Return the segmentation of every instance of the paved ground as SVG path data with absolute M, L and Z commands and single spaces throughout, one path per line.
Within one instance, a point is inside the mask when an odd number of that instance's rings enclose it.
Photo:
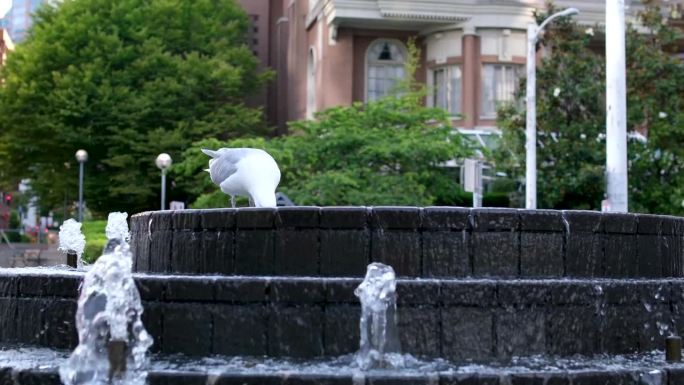
M 4 242 L 0 244 L 0 267 L 13 267 L 36 266 L 52 266 L 66 263 L 66 256 L 57 250 L 57 244 L 47 245 L 43 244 L 15 243 L 9 246 Z

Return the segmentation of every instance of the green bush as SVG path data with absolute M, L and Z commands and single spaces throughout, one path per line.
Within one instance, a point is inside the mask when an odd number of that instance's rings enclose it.
M 88 263 L 93 263 L 102 253 L 103 249 L 107 241 L 105 230 L 107 220 L 96 220 L 94 221 L 83 222 L 82 231 L 86 239 L 86 244 L 83 259 Z

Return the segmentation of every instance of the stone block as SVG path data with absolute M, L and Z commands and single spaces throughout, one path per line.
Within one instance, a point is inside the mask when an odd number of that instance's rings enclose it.
M 593 211 L 571 210 L 573 211 L 562 211 L 562 215 L 566 222 L 568 227 L 569 234 L 582 233 L 599 233 L 603 232 L 603 222 L 601 212 Z
M 280 275 L 313 276 L 319 274 L 319 233 L 318 229 L 280 229 L 276 232 L 275 247 L 275 272 Z
M 364 207 L 322 207 L 320 213 L 320 224 L 321 228 L 334 229 L 365 229 L 368 225 L 368 209 Z
M 475 307 L 490 307 L 498 305 L 497 294 L 497 284 L 493 281 L 469 282 L 449 280 L 450 281 L 442 281 L 440 287 L 440 299 L 443 304 L 449 306 L 453 305 Z
M 57 372 L 55 371 L 45 371 L 37 369 L 22 369 L 15 372 L 13 376 L 15 377 L 13 384 L 20 385 L 61 385 L 61 381 Z
M 565 282 L 556 282 L 550 287 L 551 301 L 552 305 L 593 305 L 601 301 L 605 301 L 603 287 L 597 284 L 587 283 Z
M 209 307 L 192 304 L 167 304 L 161 309 L 163 313 L 163 352 L 172 354 L 175 353 L 182 353 L 191 356 L 204 356 L 210 353 L 211 349 L 211 325 L 212 319 Z
M 162 351 L 162 344 L 163 330 L 162 323 L 163 311 L 162 313 L 163 306 L 157 302 L 143 302 L 143 311 L 141 319 L 145 328 L 152 338 L 153 340 L 153 344 L 150 349 L 153 352 L 157 353 Z
M 183 277 L 173 277 L 168 279 L 166 289 L 165 296 L 166 300 L 173 301 L 212 301 L 214 298 L 214 280 L 208 279 L 205 277 L 199 277 L 185 276 Z
M 359 304 L 359 299 L 354 295 L 354 291 L 361 283 L 363 279 L 346 279 L 328 279 L 325 281 L 326 299 L 326 303 L 352 303 Z
M 171 372 L 161 372 L 149 371 L 147 378 L 147 385 L 205 385 L 207 382 L 207 374 L 199 372 L 181 372 L 177 371 Z
M 442 352 L 443 357 L 451 361 L 493 359 L 494 337 L 492 334 L 493 328 L 493 317 L 491 311 L 485 309 L 481 309 L 465 307 L 447 307 L 442 310 L 442 328 L 441 332 Z
M 521 373 L 522 374 L 514 374 L 510 375 L 509 380 L 510 385 L 547 385 L 547 375 L 542 374 L 526 373 L 525 374 Z
M 606 234 L 604 240 L 604 255 L 605 277 L 611 277 L 622 278 L 637 277 L 639 269 L 639 262 L 637 254 L 636 239 L 636 235 L 612 234 Z
M 142 300 L 156 301 L 160 301 L 164 299 L 164 293 L 166 289 L 167 278 L 163 278 L 158 276 L 147 276 L 143 278 L 140 277 L 135 280 L 136 285 Z
M 435 206 L 433 207 L 427 207 L 423 209 L 423 215 L 422 228 L 425 230 L 451 231 L 458 230 L 466 230 L 470 229 L 470 209 L 461 207 L 453 207 L 447 206 L 443 207 Z
M 202 230 L 201 221 L 201 210 L 180 210 L 172 212 L 172 226 L 174 230 L 179 231 L 186 230 L 193 231 Z
M 212 354 L 233 355 L 263 356 L 268 353 L 267 348 L 268 323 L 267 313 L 264 305 L 226 305 L 216 305 L 212 310 L 214 330 Z
M 296 278 L 290 277 L 280 278 L 273 279 L 270 283 L 269 301 L 273 302 L 277 302 L 294 304 L 298 303 L 309 304 L 325 302 L 325 291 L 324 282 L 319 278 Z
M 538 354 L 543 354 L 546 350 L 546 316 L 543 310 L 526 309 L 521 311 L 515 311 L 511 309 L 497 312 L 495 317 L 496 341 L 496 356 L 499 358 L 508 358 L 514 356 L 522 356 Z
M 276 208 L 263 208 L 247 207 L 245 208 L 241 208 L 236 211 L 236 225 L 238 230 L 251 229 L 272 229 L 275 225 Z
M 657 278 L 663 276 L 663 261 L 659 235 L 645 234 L 638 234 L 636 240 L 638 260 L 639 264 L 638 273 L 638 277 Z
M 464 373 L 440 373 L 439 378 L 439 384 L 442 385 L 500 385 L 500 379 L 498 375 L 492 374 Z
M 251 277 L 247 279 L 242 278 L 228 279 L 219 279 L 215 284 L 215 297 L 217 301 L 236 303 L 259 303 L 267 301 L 266 293 L 269 284 L 267 279 L 261 278 Z
M 170 230 L 161 230 L 161 229 L 152 232 L 150 244 L 149 263 L 149 270 L 155 272 L 171 272 L 171 250 L 173 238 L 173 232 Z M 162 215 L 160 218 L 164 218 Z
M 269 355 L 307 358 L 321 356 L 323 355 L 323 313 L 321 305 L 291 307 L 287 306 L 274 306 L 270 309 L 268 325 L 269 336 L 268 341 L 268 351 Z
M 660 238 L 660 242 L 662 259 L 663 275 L 666 277 L 682 277 L 684 273 L 682 269 L 682 240 L 680 236 L 663 234 Z
M 205 274 L 216 274 L 229 275 L 233 274 L 235 270 L 234 265 L 234 232 L 229 230 L 224 231 L 203 231 L 201 234 L 201 243 L 197 264 L 198 272 Z
M 320 252 L 321 274 L 324 276 L 363 276 L 370 259 L 370 234 L 368 230 L 320 230 Z
M 282 385 L 284 379 L 282 374 L 272 373 L 263 373 L 259 374 L 249 373 L 226 373 L 221 375 L 217 378 L 212 380 L 211 384 L 214 385 Z
M 201 210 L 200 217 L 201 228 L 210 231 L 230 231 L 234 230 L 236 223 L 235 215 L 236 216 L 237 209 L 228 208 L 230 209 L 209 209 Z
M 567 235 L 566 242 L 566 257 L 565 261 L 566 269 L 566 275 L 569 277 L 596 277 L 603 276 L 604 271 L 602 266 L 603 260 L 603 247 L 601 235 L 587 232 L 571 232 Z
M 318 207 L 294 206 L 292 207 L 279 207 L 276 213 L 275 222 L 276 227 L 281 228 L 318 228 L 320 224 L 320 213 L 321 209 Z
M 435 280 L 398 280 L 396 289 L 398 306 L 411 305 L 437 305 L 440 301 L 440 295 L 439 291 L 440 287 L 440 282 Z
M 0 298 L 0 342 L 7 343 L 13 343 L 17 342 L 17 298 Z
M 235 272 L 239 275 L 272 275 L 274 272 L 274 234 L 273 230 L 238 230 L 236 236 L 235 267 Z
M 553 284 L 548 283 L 548 281 L 537 280 L 533 281 L 512 281 L 499 281 L 497 284 L 498 288 L 497 292 L 498 302 L 501 307 L 510 307 L 545 306 L 551 301 L 551 291 Z
M 477 277 L 497 276 L 498 277 L 511 277 L 518 276 L 519 272 L 519 240 L 518 233 L 510 231 L 508 232 L 472 232 L 471 245 L 473 256 L 473 275 Z
M 150 272 L 150 257 L 151 237 L 146 230 L 136 233 L 132 235 L 131 241 L 133 253 L 134 267 L 135 272 Z
M 424 232 L 422 238 L 423 272 L 423 277 L 460 277 L 472 275 L 472 269 L 469 256 L 470 250 L 469 239 L 469 235 L 465 230 L 459 231 L 442 231 Z
M 429 381 L 428 377 L 424 375 L 415 374 L 403 375 L 381 374 L 372 374 L 366 377 L 366 385 L 428 385 Z
M 149 221 L 147 225 L 149 232 L 153 233 L 164 230 L 172 230 L 173 226 L 172 219 L 172 211 L 156 211 L 150 213 Z
M 621 354 L 634 353 L 638 351 L 641 328 L 642 327 L 640 310 L 633 306 L 611 306 L 606 309 L 606 326 L 602 335 L 602 343 L 603 341 L 602 351 L 614 354 Z
M 74 349 L 78 343 L 78 338 L 75 324 L 77 305 L 76 300 L 56 299 L 45 302 L 44 315 L 44 330 L 47 330 L 42 339 L 50 348 L 69 350 Z
M 570 375 L 573 385 L 637 385 L 631 382 L 631 376 L 629 373 L 616 371 L 604 372 L 581 371 L 572 373 Z
M 21 275 L 19 283 L 19 292 L 22 297 L 37 297 L 46 295 L 46 289 L 48 285 L 48 281 L 52 278 L 47 275 Z
M 409 353 L 416 356 L 439 357 L 441 344 L 440 337 L 440 313 L 438 307 L 424 306 L 416 307 L 398 307 L 397 321 L 402 352 Z
M 656 235 L 661 233 L 661 227 L 662 217 L 658 215 L 644 214 L 637 214 L 637 234 L 645 234 Z
M 392 266 L 398 276 L 421 277 L 421 236 L 418 231 L 404 230 L 373 230 L 371 244 L 371 260 L 374 262 L 380 262 Z
M 523 232 L 520 239 L 521 245 L 520 251 L 521 257 L 521 276 L 544 277 L 560 277 L 564 275 L 563 246 L 563 237 L 562 233 L 547 233 Z
M 170 272 L 175 273 L 180 273 L 187 274 L 200 273 L 201 248 L 202 240 L 202 232 L 196 232 L 193 230 L 174 230 L 171 252 Z
M 0 297 L 16 297 L 19 293 L 19 287 L 20 277 L 13 275 L 0 275 Z
M 563 221 L 562 212 L 555 210 L 519 210 L 518 213 L 520 217 L 520 229 L 524 232 L 564 232 L 566 229 Z
M 421 215 L 422 209 L 417 207 L 404 207 L 378 206 L 371 209 L 371 227 L 374 229 L 398 229 L 415 230 L 420 228 L 421 224 Z
M 361 307 L 358 305 L 330 305 L 325 308 L 324 320 L 324 352 L 326 356 L 338 356 L 355 352 L 359 350 L 360 331 L 359 322 L 361 314 Z
M 637 230 L 637 218 L 636 214 L 628 213 L 611 213 L 602 213 L 604 220 L 605 232 L 609 234 L 611 233 L 620 234 L 635 234 Z
M 16 302 L 16 334 L 18 342 L 26 344 L 38 345 L 45 340 L 45 335 L 46 331 L 43 326 L 45 321 L 44 309 L 48 301 L 35 298 L 19 298 Z
M 351 376 L 343 373 L 339 374 L 298 373 L 298 374 L 291 376 L 284 376 L 282 385 L 357 385 Z
M 548 337 L 547 344 L 549 353 L 563 356 L 567 356 L 575 354 L 590 355 L 600 352 L 600 341 L 603 330 L 603 317 L 597 312 L 601 310 L 595 306 L 582 306 L 572 305 L 570 306 L 557 306 L 549 309 L 549 315 L 546 325 L 548 332 Z
M 481 209 L 471 209 L 471 215 L 473 222 L 473 231 L 478 232 L 490 232 L 492 231 L 507 232 L 518 230 L 520 217 L 517 209 L 497 209 L 483 208 Z

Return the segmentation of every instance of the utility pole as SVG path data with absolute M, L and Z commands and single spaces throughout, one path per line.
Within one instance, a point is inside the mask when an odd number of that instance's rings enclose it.
M 627 156 L 626 113 L 626 71 L 625 48 L 625 13 L 624 0 L 606 0 L 606 42 L 605 46 L 606 66 L 606 172 L 606 201 L 603 206 L 604 211 L 623 212 L 628 212 L 628 179 Z

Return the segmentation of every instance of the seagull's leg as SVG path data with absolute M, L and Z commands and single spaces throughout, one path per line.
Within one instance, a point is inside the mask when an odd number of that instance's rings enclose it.
M 231 202 L 232 208 L 236 208 L 236 203 L 235 196 L 233 195 L 231 195 Z

